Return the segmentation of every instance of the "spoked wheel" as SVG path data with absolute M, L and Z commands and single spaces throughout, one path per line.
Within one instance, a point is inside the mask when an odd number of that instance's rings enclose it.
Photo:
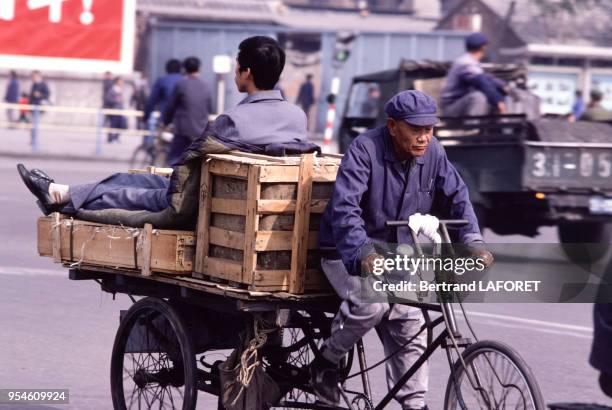
M 309 366 L 315 356 L 312 350 L 311 344 L 315 344 L 317 348 L 320 348 L 323 342 L 322 335 L 314 330 L 306 332 L 313 335 L 310 337 L 306 336 L 305 331 L 301 328 L 292 327 L 283 329 L 281 354 L 274 354 L 271 358 L 273 362 L 277 362 L 282 359 L 283 364 L 280 366 L 275 366 L 272 362 L 272 366 L 277 367 L 277 375 L 286 380 L 286 377 L 282 377 L 283 373 L 291 375 L 291 381 L 290 388 L 286 389 L 286 393 L 280 401 L 280 405 L 274 408 L 292 409 L 297 408 L 307 408 L 302 405 L 314 404 L 319 400 L 311 390 L 309 385 L 310 381 Z M 353 360 L 354 350 L 352 349 L 348 354 L 345 360 L 340 363 L 340 377 L 343 378 L 347 376 L 350 371 Z M 290 403 L 298 403 L 303 406 L 293 407 Z
M 111 390 L 114 409 L 120 410 L 135 409 L 167 409 L 188 410 L 195 409 L 197 397 L 196 372 L 196 365 L 194 349 L 184 321 L 173 307 L 166 301 L 155 298 L 145 298 L 134 304 L 123 318 L 116 335 L 111 361 Z
M 291 351 L 287 357 L 287 364 L 294 367 L 305 370 L 309 364 L 314 358 L 309 346 L 301 329 L 297 328 L 287 328 L 283 330 L 283 347 L 289 347 Z M 292 388 L 285 396 L 282 400 L 288 402 L 311 403 L 315 403 L 317 399 L 316 395 L 307 392 L 299 388 Z M 316 340 L 317 348 L 322 344 L 322 340 Z M 287 409 L 293 409 L 293 407 L 283 407 Z M 307 382 L 307 380 L 302 381 Z
M 153 153 L 154 149 L 151 145 L 143 144 L 137 147 L 132 156 L 130 163 L 130 167 L 136 169 L 143 169 L 148 166 L 155 165 L 155 157 Z
M 521 410 L 545 410 L 545 405 L 538 385 L 531 371 L 525 362 L 509 347 L 502 343 L 490 341 L 480 341 L 468 347 L 462 354 L 467 371 L 460 359 L 455 363 L 453 372 L 449 378 L 445 398 L 444 410 L 475 410 L 479 409 L 496 410 L 512 409 Z

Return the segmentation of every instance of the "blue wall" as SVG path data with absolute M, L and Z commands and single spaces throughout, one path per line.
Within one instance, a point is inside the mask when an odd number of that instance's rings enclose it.
M 148 74 L 154 79 L 163 74 L 165 62 L 171 58 L 183 58 L 193 54 L 202 60 L 202 77 L 211 86 L 215 84 L 215 76 L 212 72 L 212 60 L 214 55 L 225 54 L 234 57 L 239 43 L 242 39 L 254 35 L 265 35 L 277 38 L 278 33 L 297 31 L 286 27 L 249 24 L 249 26 L 201 22 L 165 21 L 152 21 L 150 26 Z M 337 112 L 342 113 L 346 102 L 348 87 L 353 76 L 397 67 L 401 59 L 417 59 L 450 60 L 459 55 L 464 49 L 463 42 L 464 34 L 448 32 L 410 33 L 364 33 L 359 34 L 353 43 L 350 57 L 338 71 L 341 81 L 340 93 L 337 100 Z M 316 93 L 318 100 L 316 128 L 321 132 L 325 125 L 326 107 L 325 97 L 329 92 L 334 72 L 332 64 L 335 41 L 335 32 L 322 32 L 321 89 Z M 243 98 L 233 87 L 233 72 L 226 76 L 226 107 L 234 105 Z

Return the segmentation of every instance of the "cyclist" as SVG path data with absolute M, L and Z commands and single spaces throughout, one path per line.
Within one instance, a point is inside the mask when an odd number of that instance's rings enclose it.
M 315 392 L 323 402 L 334 405 L 339 399 L 337 364 L 351 347 L 375 326 L 387 356 L 399 349 L 398 353 L 387 361 L 386 369 L 389 386 L 393 386 L 426 349 L 426 331 L 422 333 L 405 346 L 406 342 L 418 332 L 424 321 L 420 309 L 398 304 L 378 303 L 360 298 L 361 283 L 358 277 L 362 272 L 371 273 L 377 260 L 383 258 L 374 247 L 374 243 L 412 243 L 408 227 L 385 227 L 386 220 L 406 220 L 415 213 L 428 214 L 435 209 L 442 216 L 454 219 L 467 219 L 469 223 L 458 231 L 458 238 L 463 244 L 483 243 L 476 217 L 468 197 L 467 187 L 448 160 L 440 143 L 433 136 L 433 126 L 438 122 L 436 102 L 423 92 L 410 90 L 397 94 L 386 103 L 385 110 L 388 117 L 386 125 L 363 133 L 350 145 L 338 172 L 333 194 L 322 217 L 319 239 L 321 247 L 334 247 L 337 251 L 322 260 L 322 268 L 337 293 L 343 300 L 339 311 L 333 321 L 331 337 L 325 341 L 321 353 L 311 364 L 311 380 Z M 428 380 L 428 369 L 425 363 L 400 390 L 395 398 L 404 409 L 424 409 Z M 481 246 L 474 246 L 474 253 L 490 264 L 493 257 Z

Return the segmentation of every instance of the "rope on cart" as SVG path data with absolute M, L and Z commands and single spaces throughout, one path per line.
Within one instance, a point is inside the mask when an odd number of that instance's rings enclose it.
M 260 322 L 258 318 L 255 318 L 253 322 L 254 330 L 254 337 L 250 341 L 248 346 L 241 355 L 240 362 L 240 369 L 236 380 L 241 384 L 240 392 L 236 396 L 231 404 L 233 406 L 242 395 L 246 387 L 248 387 L 255 373 L 256 368 L 262 363 L 258 358 L 258 351 L 267 341 L 268 334 L 274 332 L 275 328 L 269 329 L 260 329 Z

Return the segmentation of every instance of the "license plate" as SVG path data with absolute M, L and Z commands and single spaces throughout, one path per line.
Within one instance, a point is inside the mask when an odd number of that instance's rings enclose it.
M 596 214 L 612 214 L 612 198 L 592 197 L 589 200 L 589 209 L 591 213 Z

